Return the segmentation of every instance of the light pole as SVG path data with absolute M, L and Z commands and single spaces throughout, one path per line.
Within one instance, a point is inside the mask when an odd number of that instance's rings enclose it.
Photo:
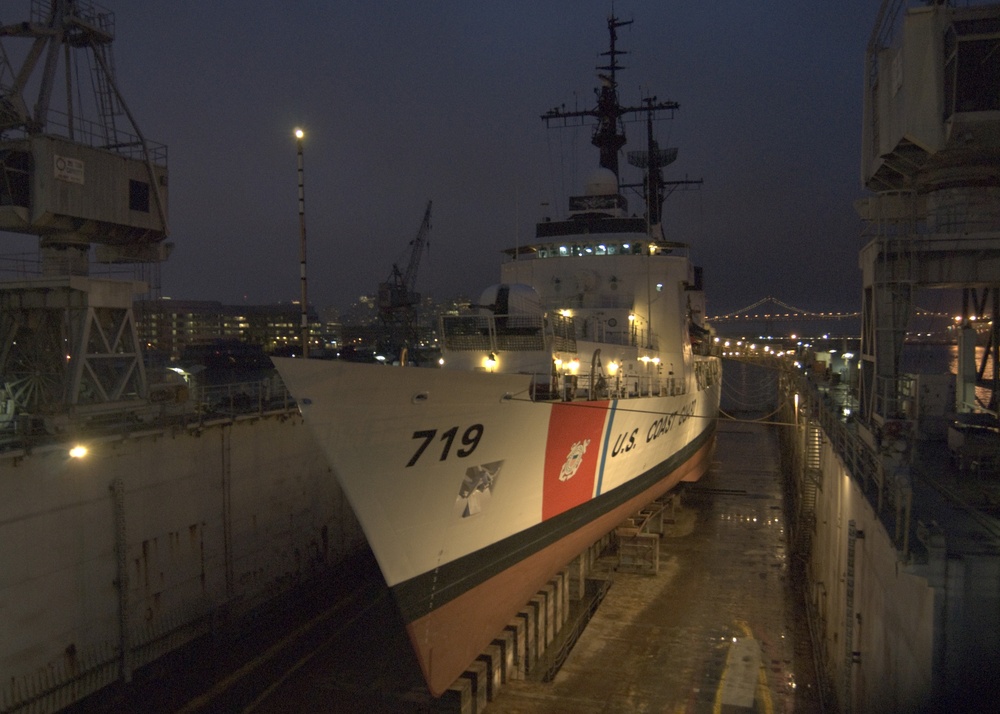
M 309 350 L 309 334 L 307 310 L 307 282 L 306 259 L 306 229 L 304 207 L 304 186 L 303 147 L 304 131 L 300 128 L 296 128 L 294 132 L 297 142 L 298 188 L 298 205 L 300 232 L 300 283 L 301 287 L 300 306 L 300 323 L 303 358 L 307 358 Z

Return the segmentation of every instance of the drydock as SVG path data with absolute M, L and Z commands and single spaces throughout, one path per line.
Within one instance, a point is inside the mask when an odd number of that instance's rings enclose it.
M 289 396 L 274 378 L 215 391 L 160 380 L 144 361 L 131 300 L 150 285 L 90 276 L 90 250 L 98 262 L 153 266 L 168 256 L 166 152 L 108 115 L 100 142 L 81 125 L 70 131 L 47 113 L 50 96 L 24 98 L 20 81 L 0 103 L 0 230 L 38 236 L 42 270 L 0 284 L 3 386 L 0 416 L 0 711 L 288 711 L 392 711 L 529 712 L 636 711 L 988 711 L 1000 629 L 1000 433 L 997 402 L 1000 348 L 1000 54 L 1000 6 L 885 0 L 868 46 L 861 173 L 871 194 L 856 204 L 863 222 L 861 351 L 857 372 L 841 384 L 776 354 L 733 353 L 727 360 L 723 384 L 764 384 L 776 410 L 759 424 L 746 412 L 719 421 L 715 468 L 696 486 L 642 510 L 573 560 L 536 595 L 440 698 L 429 696 L 384 582 L 379 581 L 353 513 Z M 88 2 L 37 1 L 30 21 L 0 27 L 0 38 L 35 43 L 18 75 L 26 79 L 44 55 L 49 80 L 72 49 L 94 53 L 97 93 L 124 106 L 109 68 L 114 17 Z M 908 324 L 924 290 L 960 293 L 956 374 L 914 375 L 899 370 Z

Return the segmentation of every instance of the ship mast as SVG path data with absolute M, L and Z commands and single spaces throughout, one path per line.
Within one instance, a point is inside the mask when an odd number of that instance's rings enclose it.
M 628 186 L 621 184 L 618 155 L 626 143 L 623 118 L 627 116 L 637 119 L 642 115 L 646 115 L 650 145 L 647 152 L 630 152 L 629 162 L 648 169 L 645 194 L 650 223 L 658 223 L 664 183 L 659 177 L 659 169 L 672 161 L 677 149 L 658 149 L 652 139 L 651 123 L 660 113 L 677 109 L 681 105 L 672 101 L 658 101 L 656 97 L 647 98 L 638 106 L 621 106 L 618 95 L 617 72 L 626 68 L 617 61 L 620 56 L 628 53 L 617 48 L 617 29 L 631 24 L 633 20 L 623 21 L 612 15 L 607 20 L 609 35 L 609 49 L 600 55 L 608 58 L 607 63 L 596 67 L 601 84 L 600 89 L 595 89 L 597 100 L 596 106 L 590 109 L 569 111 L 559 108 L 551 109 L 540 117 L 549 126 L 575 126 L 592 116 L 596 122 L 591 141 L 600 152 L 600 166 L 613 172 L 621 189 Z

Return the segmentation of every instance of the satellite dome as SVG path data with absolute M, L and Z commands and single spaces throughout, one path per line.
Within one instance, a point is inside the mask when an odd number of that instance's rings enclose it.
M 591 196 L 614 195 L 618 193 L 618 185 L 617 178 L 613 171 L 603 167 L 594 171 L 588 178 L 585 188 L 585 194 Z

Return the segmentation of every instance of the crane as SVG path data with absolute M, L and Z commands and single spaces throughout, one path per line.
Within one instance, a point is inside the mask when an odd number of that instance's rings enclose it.
M 423 218 L 416 236 L 410 243 L 411 248 L 409 258 L 405 271 L 401 271 L 398 264 L 393 264 L 391 273 L 385 282 L 380 283 L 378 291 L 378 311 L 383 330 L 380 348 L 400 357 L 402 365 L 407 361 L 404 350 L 408 351 L 416 342 L 416 307 L 420 301 L 420 294 L 415 291 L 416 278 L 420 260 L 424 251 L 429 245 L 428 241 L 431 224 L 432 201 L 428 201 Z
M 115 15 L 90 0 L 33 0 L 28 20 L 0 25 L 0 244 L 8 232 L 38 236 L 41 274 L 0 285 L 0 403 L 12 401 L 24 416 L 43 418 L 106 413 L 112 409 L 146 410 L 147 382 L 132 297 L 158 289 L 158 265 L 169 257 L 166 147 L 146 140 L 124 100 L 115 78 L 111 46 L 115 38 Z M 89 279 L 91 246 L 97 263 L 133 264 L 138 275 L 148 275 L 153 282 Z

